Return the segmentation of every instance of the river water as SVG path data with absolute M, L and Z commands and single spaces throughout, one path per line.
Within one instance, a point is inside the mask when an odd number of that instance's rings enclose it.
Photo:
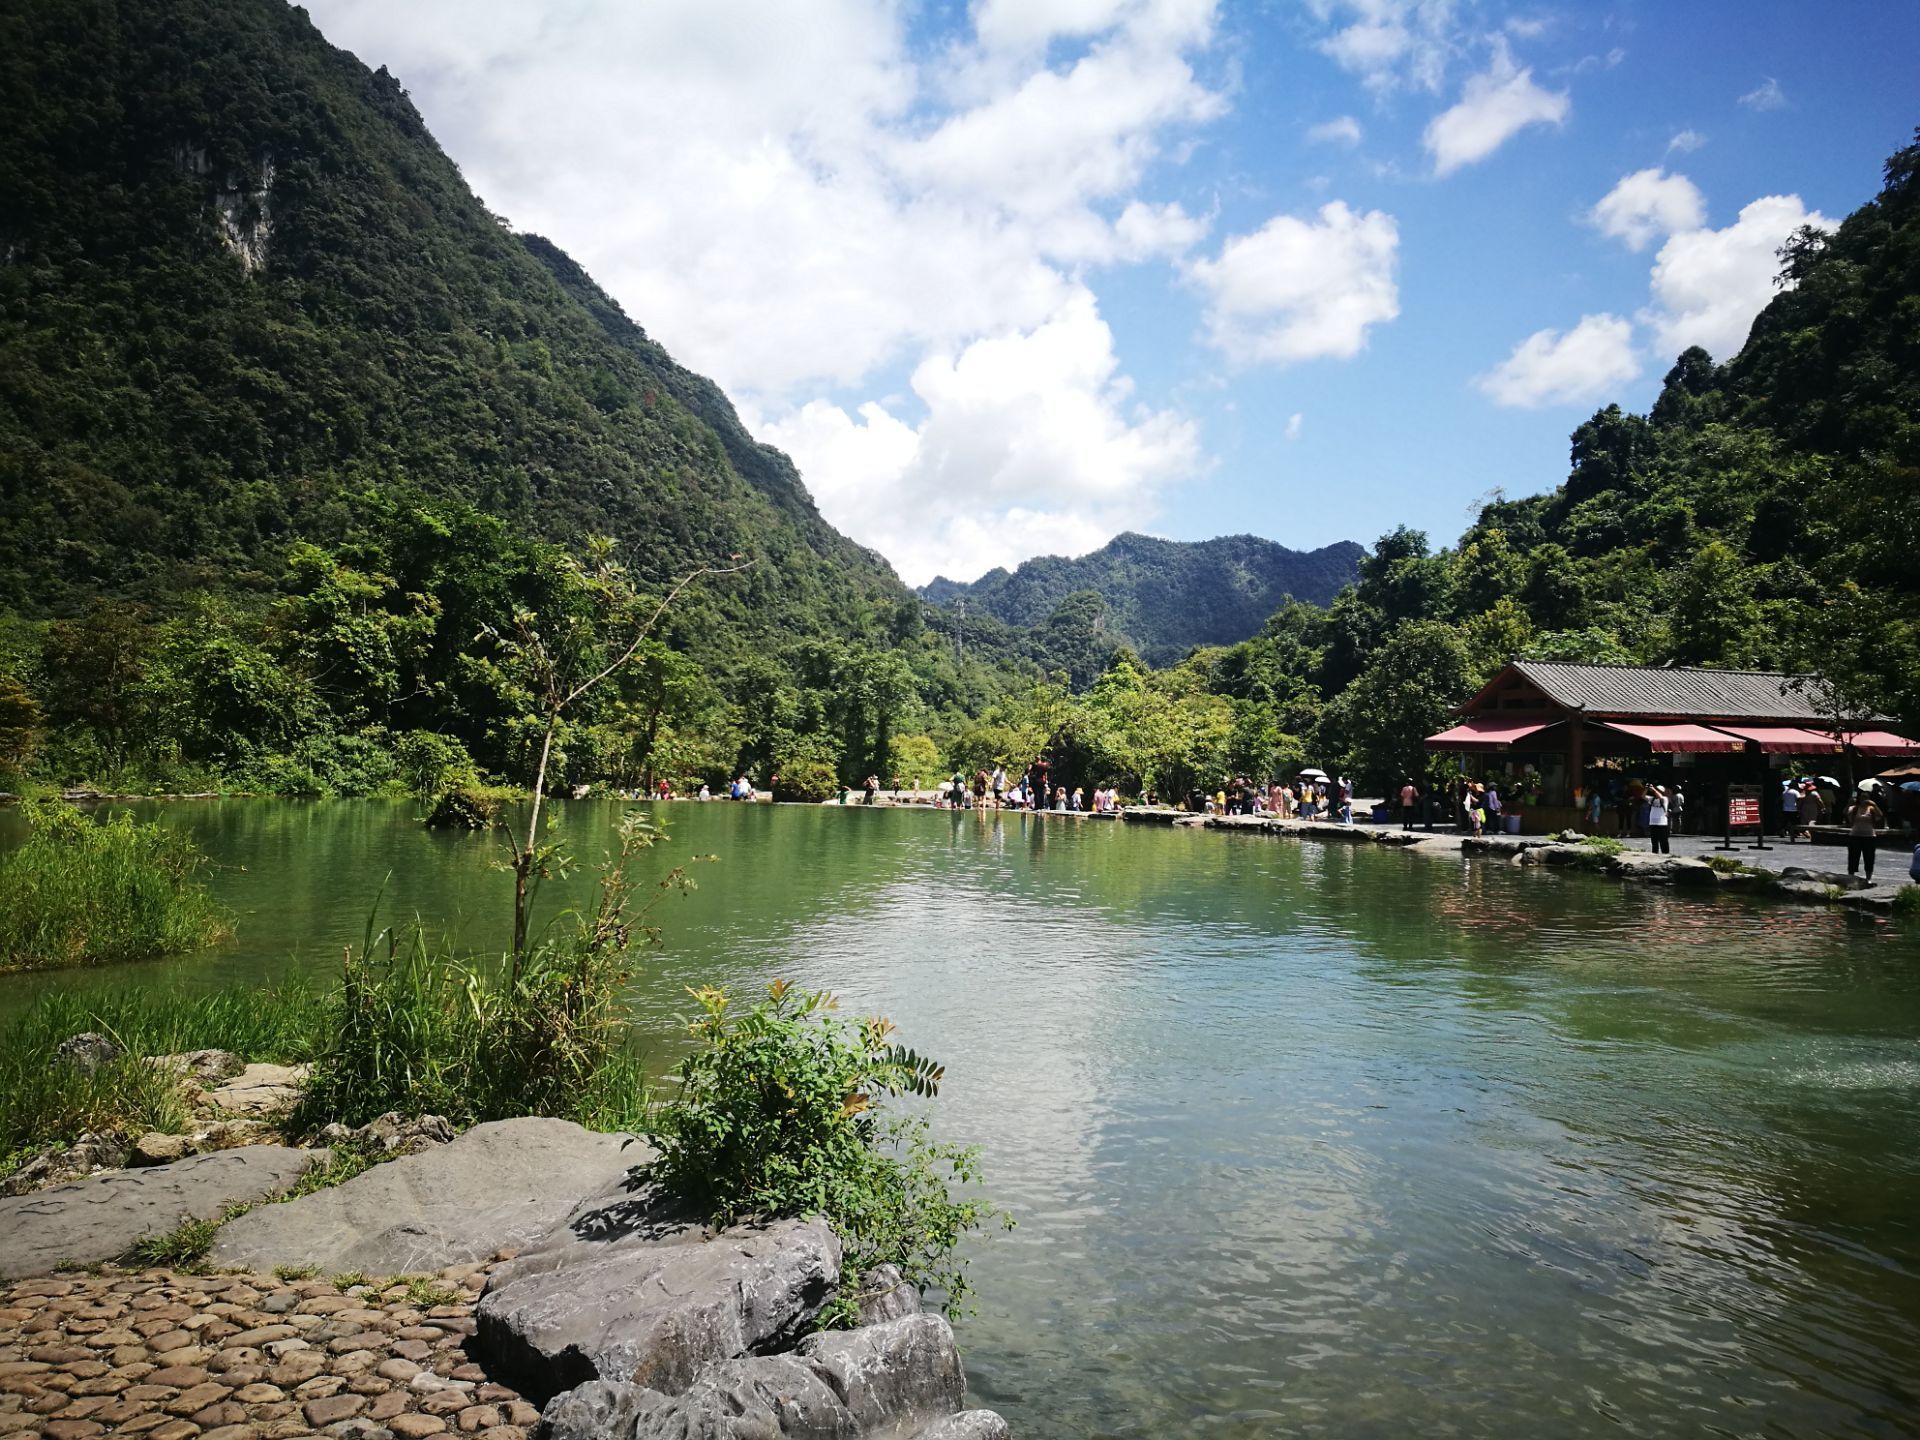
M 1003 1410 L 1022 1436 L 1884 1436 L 1920 1434 L 1920 951 L 1912 933 L 1839 912 L 1697 899 L 1591 877 L 1341 846 L 1085 821 L 717 804 L 662 807 L 673 836 L 649 863 L 713 853 L 696 893 L 662 905 L 667 947 L 650 959 L 633 1003 L 663 1069 L 675 1060 L 686 985 L 720 982 L 744 993 L 777 977 L 841 992 L 850 1010 L 891 1015 L 908 1043 L 948 1065 L 936 1122 L 944 1137 L 983 1146 L 988 1187 L 1020 1223 L 971 1247 L 979 1309 L 959 1327 L 975 1401 Z M 423 832 L 405 803 L 231 801 L 164 808 L 221 862 L 213 884 L 240 914 L 236 940 L 214 954 L 113 973 L 5 979 L 0 1010 L 51 984 L 207 985 L 332 970 L 383 886 L 386 916 L 423 915 L 497 947 L 508 915 L 496 841 Z M 584 801 L 558 807 L 561 829 L 586 856 L 604 849 L 618 808 Z

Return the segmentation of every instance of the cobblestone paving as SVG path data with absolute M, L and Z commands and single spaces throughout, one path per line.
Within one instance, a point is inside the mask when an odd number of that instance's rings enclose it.
M 475 1327 L 471 1310 L 491 1267 L 511 1256 L 504 1251 L 487 1264 L 455 1266 L 412 1284 L 381 1281 L 344 1292 L 327 1280 L 286 1280 L 251 1274 L 198 1276 L 158 1270 L 74 1274 L 22 1281 L 0 1289 L 0 1438 L 42 1435 L 52 1440 L 126 1434 L 149 1440 L 279 1440 L 306 1435 L 411 1440 L 442 1434 L 494 1440 L 524 1440 L 539 1414 L 513 1390 L 490 1382 L 464 1348 Z

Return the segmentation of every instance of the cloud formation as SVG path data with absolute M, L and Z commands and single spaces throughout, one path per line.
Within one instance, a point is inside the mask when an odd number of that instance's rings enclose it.
M 1768 76 L 1756 88 L 1740 96 L 1738 103 L 1747 108 L 1757 111 L 1770 111 L 1785 107 L 1788 103 L 1787 97 L 1775 78 Z
M 1476 378 L 1475 385 L 1498 405 L 1529 409 L 1595 399 L 1639 376 L 1641 366 L 1633 348 L 1633 326 L 1627 319 L 1608 313 L 1583 316 L 1577 325 L 1565 333 L 1543 328 L 1521 342 L 1504 362 Z
M 971 578 L 1014 554 L 1079 554 L 1148 519 L 1157 487 L 1195 474 L 1201 463 L 1196 427 L 1176 413 L 1136 406 L 1092 294 L 1082 288 L 1056 315 L 1031 330 L 1001 333 L 925 358 L 912 373 L 911 387 L 926 416 L 915 425 L 876 401 L 851 412 L 819 399 L 756 426 L 761 437 L 787 451 L 811 477 L 823 512 L 862 515 L 861 538 L 883 550 L 910 585 L 924 583 L 940 573 Z
M 1534 125 L 1562 126 L 1572 105 L 1568 93 L 1548 91 L 1533 82 L 1531 70 L 1516 66 L 1503 38 L 1495 42 L 1493 58 L 1487 70 L 1468 78 L 1460 101 L 1430 121 L 1422 138 L 1438 176 L 1445 176 L 1466 165 L 1482 161 L 1520 131 Z
M 1144 188 L 1149 168 L 1226 111 L 1226 97 L 1197 70 L 1213 41 L 1216 0 L 977 0 L 966 32 L 931 48 L 910 33 L 911 13 L 887 0 L 741 0 L 721 8 L 691 0 L 575 0 L 560 14 L 513 0 L 311 0 L 330 39 L 398 72 L 471 182 L 520 228 L 545 233 L 569 250 L 682 362 L 717 379 L 770 441 L 792 436 L 805 478 L 829 520 L 912 570 L 1012 563 L 1040 550 L 1099 544 L 1109 511 L 1143 523 L 1168 480 L 1194 469 L 1198 437 L 1177 415 L 1135 416 L 1089 285 L 1098 268 L 1182 258 L 1204 241 L 1210 223 Z M 1053 527 L 1008 524 L 1004 483 L 1033 438 L 989 429 L 1038 421 L 1108 462 L 1126 501 L 1073 484 L 1038 485 L 1029 506 L 1052 506 Z M 916 504 L 914 485 L 937 469 L 947 520 L 914 534 L 884 518 Z M 1018 393 L 984 403 L 979 357 L 1018 355 Z M 911 373 L 916 417 L 844 400 L 847 392 L 881 393 Z M 903 486 L 896 501 L 873 487 L 889 474 Z M 1107 367 L 1096 384 L 1087 358 L 1098 353 Z M 984 456 L 978 476 L 952 457 Z
M 1685 176 L 1650 167 L 1622 178 L 1588 214 L 1588 221 L 1605 234 L 1623 240 L 1632 250 L 1641 251 L 1656 237 L 1697 229 L 1705 222 L 1706 202 L 1697 187 Z
M 1313 125 L 1307 132 L 1309 142 L 1338 144 L 1350 146 L 1359 144 L 1363 137 L 1362 127 L 1353 116 L 1343 115 L 1325 122 Z
M 1227 238 L 1218 256 L 1190 263 L 1186 274 L 1207 297 L 1206 316 L 1209 342 L 1237 363 L 1268 361 L 1287 363 L 1317 358 L 1350 358 L 1364 347 L 1369 327 L 1394 319 L 1399 313 L 1397 281 L 1398 231 L 1394 218 L 1378 210 L 1360 214 L 1337 200 L 1322 207 L 1312 219 L 1277 214 L 1257 231 Z
M 1638 317 L 1653 330 L 1657 349 L 1669 355 L 1698 344 L 1723 361 L 1742 347 L 1755 317 L 1776 292 L 1775 279 L 1780 267 L 1777 251 L 1794 232 L 1805 225 L 1830 230 L 1835 223 L 1817 212 L 1808 210 L 1798 195 L 1765 196 L 1743 207 L 1735 223 L 1718 230 L 1698 229 L 1672 236 L 1658 252 L 1650 277 L 1652 304 Z

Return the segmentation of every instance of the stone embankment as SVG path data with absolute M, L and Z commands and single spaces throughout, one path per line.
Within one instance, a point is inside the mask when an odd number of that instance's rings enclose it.
M 1871 886 L 1857 876 L 1788 861 L 1814 858 L 1814 849 L 1792 850 L 1777 846 L 1762 855 L 1746 848 L 1723 854 L 1701 837 L 1676 838 L 1676 843 L 1697 853 L 1658 854 L 1547 836 L 1465 835 L 1447 831 L 1403 830 L 1396 826 L 1287 820 L 1256 816 L 1202 816 L 1179 811 L 1135 809 L 1124 813 L 1127 822 L 1260 834 L 1350 844 L 1367 844 L 1431 855 L 1452 855 L 1530 866 L 1547 866 L 1587 870 L 1625 881 L 1727 893 L 1743 893 L 1805 903 L 1832 904 L 1881 913 L 1890 911 L 1904 881 L 1904 854 L 1882 855 L 1883 862 L 1898 862 L 1899 873 L 1883 875 L 1880 883 Z
M 820 1221 L 791 1220 L 714 1232 L 680 1214 L 644 1176 L 652 1152 L 633 1137 L 596 1134 L 559 1120 L 525 1119 L 488 1124 L 300 1199 L 258 1205 L 226 1223 L 207 1256 L 212 1276 L 94 1266 L 91 1273 L 46 1273 L 122 1242 L 129 1232 L 158 1233 L 181 1178 L 278 1147 L 256 1147 L 104 1176 L 5 1202 L 0 1224 L 15 1284 L 0 1292 L 0 1436 L 37 1433 L 61 1440 L 125 1433 L 160 1440 L 272 1440 L 315 1433 L 359 1440 L 415 1440 L 445 1432 L 515 1440 L 536 1432 L 560 1440 L 776 1440 L 783 1436 L 888 1437 L 893 1440 L 1003 1440 L 1007 1426 L 991 1411 L 964 1409 L 965 1378 L 951 1328 L 889 1269 L 845 1277 L 836 1236 Z M 199 1195 L 193 1214 L 260 1199 L 258 1175 Z M 858 1323 L 849 1330 L 810 1333 L 817 1317 L 849 1285 Z M 128 1212 L 127 1190 L 166 1185 L 168 1198 Z M 89 1240 L 103 1214 L 125 1212 L 108 1239 Z

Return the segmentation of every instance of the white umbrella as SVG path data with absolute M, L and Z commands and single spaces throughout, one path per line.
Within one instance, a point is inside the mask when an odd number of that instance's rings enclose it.
M 1860 781 L 1857 788 L 1863 791 L 1874 791 L 1880 789 L 1883 782 L 1877 778 L 1868 778 Z
M 1330 778 L 1324 770 L 1313 768 L 1307 768 L 1298 772 L 1300 778 L 1318 780 L 1325 780 Z

